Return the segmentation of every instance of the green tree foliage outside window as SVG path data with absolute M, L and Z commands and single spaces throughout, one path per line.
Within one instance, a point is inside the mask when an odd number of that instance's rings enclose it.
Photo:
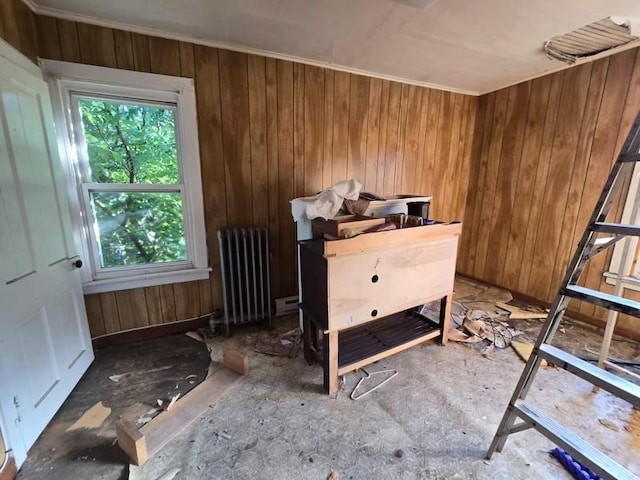
M 170 186 L 180 184 L 180 178 L 176 142 L 174 109 L 130 103 L 80 98 L 79 104 L 90 169 L 90 182 L 94 184 L 135 184 L 141 187 L 135 191 L 101 191 L 99 186 L 92 187 L 90 199 L 96 222 L 96 233 L 103 268 L 187 260 L 181 192 Z M 144 188 L 149 185 L 167 185 L 166 191 L 151 191 Z

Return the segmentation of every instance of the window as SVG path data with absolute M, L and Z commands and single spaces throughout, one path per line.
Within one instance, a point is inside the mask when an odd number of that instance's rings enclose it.
M 615 286 L 619 271 L 623 279 L 624 288 L 640 291 L 640 245 L 637 237 L 627 237 L 614 245 L 611 259 L 608 271 L 604 273 L 606 282 Z M 635 163 L 633 172 L 620 223 L 625 224 L 640 224 L 639 212 L 636 212 L 634 217 L 634 205 L 640 201 L 640 164 Z M 625 252 L 628 256 L 625 263 Z M 624 243 L 629 242 L 628 246 Z
M 85 294 L 207 278 L 208 274 L 204 226 L 194 91 L 192 80 L 52 61 L 42 61 L 44 70 L 49 75 L 57 124 L 59 140 L 67 160 L 72 189 L 71 201 L 78 247 L 90 268 L 82 269 Z

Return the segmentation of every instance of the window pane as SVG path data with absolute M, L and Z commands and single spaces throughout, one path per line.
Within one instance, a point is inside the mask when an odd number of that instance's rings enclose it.
M 92 99 L 78 99 L 91 172 L 91 181 L 95 183 L 129 183 L 174 184 L 179 183 L 174 109 L 161 107 Z
M 96 231 L 100 253 L 100 261 L 103 268 L 187 260 L 181 194 L 178 192 L 162 193 L 154 192 L 91 192 L 91 200 L 97 222 Z

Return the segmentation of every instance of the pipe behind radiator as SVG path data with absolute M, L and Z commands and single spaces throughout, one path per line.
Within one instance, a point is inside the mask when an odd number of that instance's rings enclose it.
M 230 324 L 240 324 L 255 321 L 268 320 L 271 327 L 271 293 L 270 286 L 268 229 L 264 227 L 252 227 L 248 228 L 233 228 L 219 230 L 217 234 L 219 246 L 223 296 L 225 325 L 227 334 L 229 336 Z

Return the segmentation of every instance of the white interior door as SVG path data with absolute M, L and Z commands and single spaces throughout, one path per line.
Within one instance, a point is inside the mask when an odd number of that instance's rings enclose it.
M 27 452 L 94 359 L 88 328 L 79 272 L 74 265 L 75 258 L 65 186 L 55 140 L 53 119 L 47 85 L 34 65 L 19 66 L 7 59 L 6 44 L 0 46 L 0 406 L 5 439 L 19 466 L 24 461 Z

